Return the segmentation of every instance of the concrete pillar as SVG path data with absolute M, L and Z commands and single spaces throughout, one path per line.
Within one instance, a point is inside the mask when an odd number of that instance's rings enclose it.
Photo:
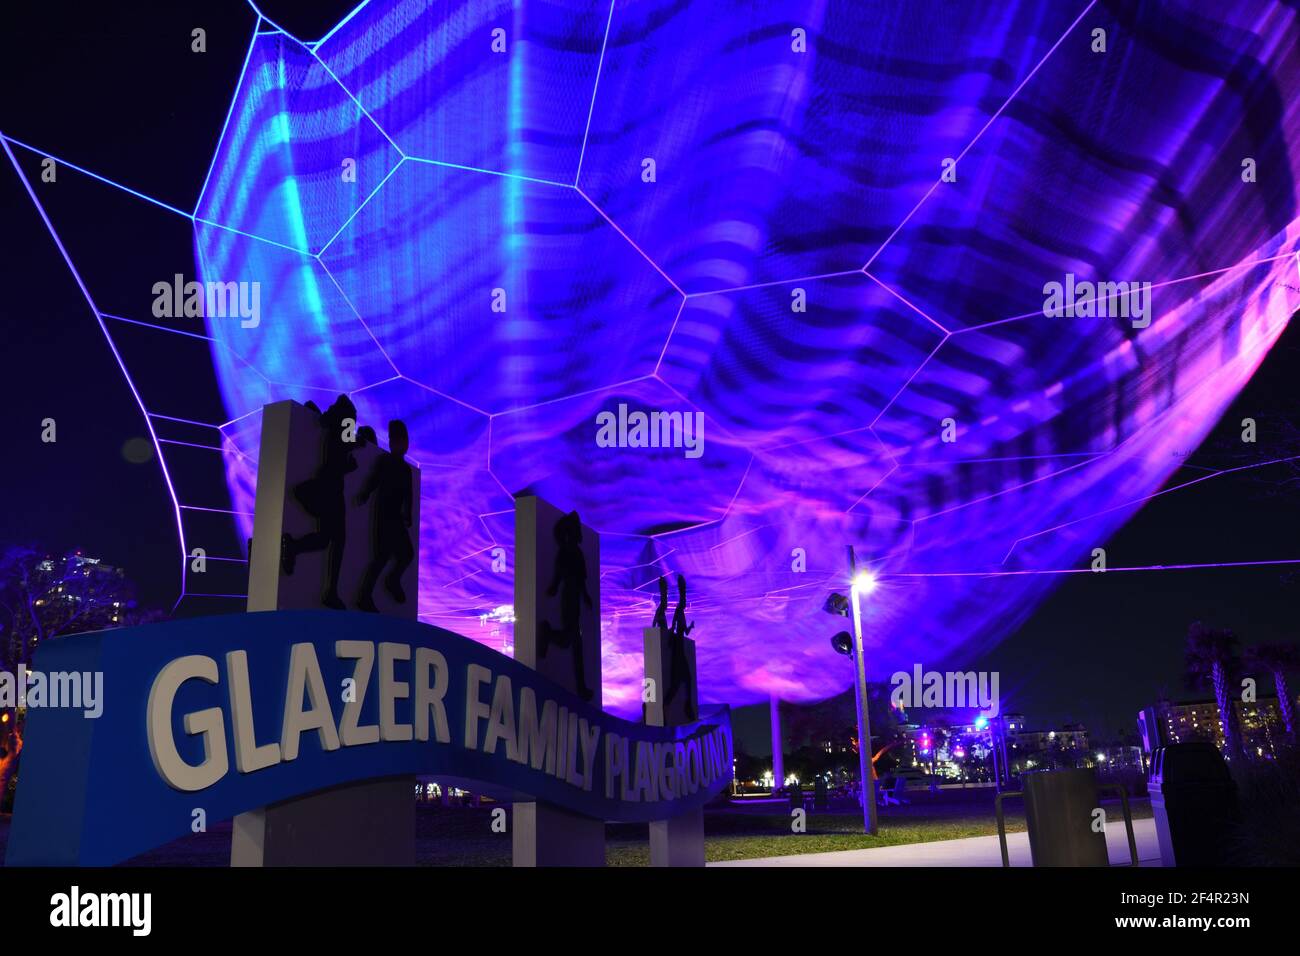
M 684 686 L 678 687 L 671 702 L 666 699 L 667 690 L 674 684 L 672 645 L 673 639 L 668 632 L 654 627 L 644 629 L 644 670 L 647 688 L 653 688 L 654 692 L 645 704 L 645 721 L 647 725 L 665 727 L 689 724 L 698 712 L 695 641 L 685 637 L 676 638 L 682 642 L 687 674 Z M 667 820 L 654 820 L 649 823 L 651 866 L 704 867 L 705 861 L 704 821 L 702 806 L 676 814 Z
M 405 776 L 354 782 L 237 815 L 232 823 L 231 866 L 250 867 L 383 865 L 414 866 L 415 860 L 416 801 L 413 794 L 415 777 Z M 263 407 L 253 537 L 250 552 L 248 611 L 320 608 L 327 553 L 322 551 L 299 554 L 293 575 L 285 574 L 281 558 L 283 534 L 298 537 L 316 529 L 316 523 L 295 499 L 294 488 L 315 475 L 322 458 L 322 419 L 305 406 L 284 400 Z M 380 448 L 358 442 L 351 453 L 359 466 L 345 480 L 346 539 L 339 578 L 339 596 L 352 608 L 372 554 L 371 507 L 354 503 L 381 453 Z M 381 588 L 375 588 L 374 599 L 381 613 L 410 620 L 417 619 L 420 471 L 412 466 L 412 545 L 418 558 L 405 569 L 401 582 L 407 600 L 397 603 Z
M 770 712 L 773 770 L 773 794 L 779 793 L 784 784 L 783 746 L 779 709 L 780 701 L 776 695 L 771 695 L 770 700 Z
M 561 597 L 546 592 L 554 577 L 557 545 L 553 529 L 564 516 L 557 508 L 534 496 L 520 496 L 515 499 L 515 595 L 514 658 L 569 691 L 579 693 L 573 654 L 582 653 L 584 679 L 592 696 L 588 702 L 597 708 L 602 707 L 599 537 L 590 529 L 582 526 L 580 546 L 585 573 L 585 588 L 592 600 L 580 606 L 581 645 L 573 648 L 551 643 L 544 647 L 539 636 L 543 621 L 556 629 L 562 625 Z M 577 866 L 605 866 L 605 823 L 545 802 L 515 802 L 512 813 L 512 854 L 514 867 Z

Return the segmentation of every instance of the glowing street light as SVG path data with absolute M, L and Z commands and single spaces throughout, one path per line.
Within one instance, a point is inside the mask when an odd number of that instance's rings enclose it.
M 861 620 L 860 597 L 874 592 L 878 586 L 878 578 L 868 569 L 857 570 L 853 546 L 847 546 L 852 597 L 846 598 L 840 593 L 830 593 L 823 608 L 827 613 L 844 617 L 852 615 L 854 632 L 843 631 L 836 634 L 830 640 L 835 652 L 851 657 L 855 672 L 854 686 L 857 711 L 861 789 L 865 832 L 871 835 L 878 835 L 877 810 L 875 802 L 870 730 L 867 709 L 867 693 Z
M 863 570 L 856 573 L 852 582 L 854 588 L 857 594 L 864 597 L 869 596 L 876 590 L 879 584 L 878 580 L 875 574 L 868 570 Z
M 868 696 L 859 598 L 863 595 L 869 595 L 876 590 L 878 583 L 875 575 L 868 570 L 857 571 L 854 551 L 851 545 L 847 548 L 851 581 L 851 610 L 853 621 L 855 684 L 859 737 L 860 776 L 865 832 L 871 835 L 878 835 L 878 822 L 871 752 L 871 738 L 868 711 Z

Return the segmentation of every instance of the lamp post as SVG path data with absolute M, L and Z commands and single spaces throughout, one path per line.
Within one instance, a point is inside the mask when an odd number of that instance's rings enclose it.
M 1003 788 L 1001 762 L 999 758 L 999 741 L 1000 717 L 994 717 L 988 723 L 990 735 L 990 748 L 996 793 L 1001 793 Z
M 861 787 L 865 832 L 873 836 L 878 834 L 878 823 L 871 755 L 872 749 L 868 710 L 868 701 L 859 597 L 861 592 L 868 594 L 875 588 L 875 579 L 868 572 L 858 575 L 853 547 L 848 545 L 848 556 L 851 581 L 851 607 L 854 631 L 854 643 L 855 693 L 857 708 Z
M 771 793 L 775 796 L 780 794 L 784 784 L 783 741 L 780 718 L 780 701 L 776 694 L 772 694 L 770 698 L 770 718 L 773 761 L 773 779 Z
M 1007 748 L 1007 740 L 1006 725 L 1004 719 L 1000 717 L 1000 741 L 1003 769 L 1006 776 L 1006 784 L 1009 789 L 1012 784 L 1012 773 Z

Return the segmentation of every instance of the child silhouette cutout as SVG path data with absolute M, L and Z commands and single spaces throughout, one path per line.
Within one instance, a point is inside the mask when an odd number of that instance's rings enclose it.
M 665 711 L 679 689 L 688 687 L 689 665 L 687 660 L 685 640 L 695 626 L 694 621 L 687 625 L 685 616 L 686 596 L 686 582 L 684 576 L 679 574 L 677 578 L 679 597 L 674 613 L 669 635 L 671 658 L 670 665 L 671 679 L 665 698 Z M 686 708 L 688 720 L 693 721 L 696 719 L 694 704 L 688 699 Z M 660 581 L 664 604 L 666 602 L 666 583 L 661 576 Z
M 371 518 L 373 551 L 371 560 L 364 575 L 357 603 L 359 610 L 375 613 L 379 611 L 373 600 L 374 588 L 383 569 L 392 561 L 393 565 L 385 580 L 385 588 L 396 603 L 405 603 L 406 596 L 401 586 L 401 577 L 414 559 L 415 554 L 409 532 L 412 522 L 412 468 L 403 458 L 409 448 L 409 436 L 405 424 L 399 420 L 391 420 L 388 425 L 389 451 L 380 454 L 355 502 L 362 506 L 374 496 Z
M 668 599 L 668 590 L 666 578 L 662 575 L 658 579 L 659 596 L 658 602 L 652 624 L 652 627 L 667 631 L 668 627 L 666 616 L 666 610 Z
M 281 564 L 285 575 L 293 575 L 297 555 L 326 549 L 328 578 L 322 602 L 327 607 L 344 611 L 345 607 L 337 592 L 346 538 L 346 506 L 344 490 L 344 476 L 358 468 L 350 443 L 343 439 L 343 423 L 345 419 L 356 420 L 356 408 L 346 395 L 341 395 L 320 416 L 323 450 L 321 463 L 314 476 L 296 485 L 292 493 L 308 514 L 316 519 L 317 529 L 296 540 L 289 534 L 282 535 Z M 315 411 L 317 407 L 308 402 L 308 408 Z
M 582 531 L 579 517 L 576 511 L 565 515 L 556 522 L 553 532 L 558 547 L 554 563 L 553 577 L 546 593 L 551 596 L 560 595 L 561 627 L 555 630 L 546 619 L 538 622 L 539 656 L 544 658 L 551 642 L 571 650 L 574 664 L 575 691 L 582 699 L 590 701 L 595 693 L 586 685 L 581 620 L 581 602 L 591 607 L 593 602 L 587 588 L 587 570 L 585 558 L 581 549 Z

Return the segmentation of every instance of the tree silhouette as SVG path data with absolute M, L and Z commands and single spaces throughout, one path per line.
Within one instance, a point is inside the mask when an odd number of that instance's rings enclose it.
M 1238 667 L 1238 639 L 1232 630 L 1215 628 L 1196 622 L 1190 628 L 1186 639 L 1185 652 L 1188 683 L 1193 687 L 1209 685 L 1212 689 L 1219 710 L 1224 739 L 1225 755 L 1231 759 L 1242 754 L 1234 696 L 1230 693 L 1229 685 L 1236 675 Z
M 0 668 L 16 677 L 20 666 L 30 669 L 35 650 L 42 641 L 63 635 L 140 624 L 160 616 L 155 612 L 138 612 L 131 584 L 120 569 L 110 568 L 75 551 L 55 557 L 29 546 L 15 544 L 0 554 Z M 15 706 L 0 706 L 0 803 L 4 802 L 19 765 L 26 711 L 16 705 L 20 689 L 15 687 Z
M 1289 741 L 1294 745 L 1297 741 L 1294 707 L 1294 701 L 1289 692 L 1286 675 L 1287 670 L 1300 668 L 1300 645 L 1293 643 L 1271 642 L 1249 647 L 1246 652 L 1246 666 L 1248 670 L 1270 674 L 1273 678 L 1278 700 L 1279 711 Z

